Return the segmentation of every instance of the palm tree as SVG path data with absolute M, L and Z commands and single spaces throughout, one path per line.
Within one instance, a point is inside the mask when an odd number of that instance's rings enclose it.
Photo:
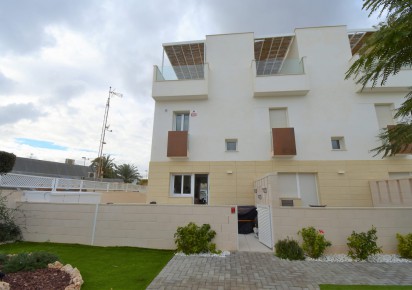
M 111 158 L 110 155 L 106 155 L 108 156 L 102 156 L 102 160 L 98 157 L 93 160 L 91 164 L 91 166 L 93 169 L 93 171 L 98 172 L 98 169 L 101 163 L 101 169 L 102 175 L 98 173 L 98 177 L 109 178 L 115 178 L 116 176 L 115 169 L 116 165 L 114 163 L 114 158 Z
M 384 85 L 389 76 L 397 74 L 403 67 L 412 67 L 412 6 L 410 0 L 363 0 L 364 3 L 362 8 L 370 11 L 369 17 L 373 12 L 379 12 L 379 16 L 386 15 L 386 21 L 379 23 L 379 29 L 367 39 L 365 44 L 359 51 L 361 56 L 353 64 L 346 73 L 346 79 L 354 76 L 357 83 L 364 86 L 371 81 L 374 88 L 377 84 Z M 382 141 L 382 145 L 372 149 L 377 155 L 383 152 L 383 157 L 391 156 L 408 151 L 412 142 L 412 90 L 410 90 L 403 104 L 398 108 L 394 117 L 400 119 L 399 124 L 392 128 L 382 129 L 378 137 Z
M 140 173 L 138 171 L 137 167 L 131 164 L 123 164 L 119 166 L 116 166 L 116 171 L 117 176 L 123 179 L 125 183 L 131 183 L 135 180 L 137 180 L 138 183 L 140 181 L 141 177 Z

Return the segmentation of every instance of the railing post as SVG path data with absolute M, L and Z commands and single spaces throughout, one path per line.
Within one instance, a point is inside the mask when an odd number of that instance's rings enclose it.
M 79 190 L 81 192 L 83 188 L 83 184 L 84 180 L 81 180 Z
M 107 193 L 109 190 L 110 184 L 111 183 L 107 182 Z
M 52 186 L 51 190 L 54 191 L 56 191 L 58 184 L 58 178 L 54 178 L 52 181 Z
M 126 193 L 128 190 L 128 188 L 129 184 L 127 183 L 126 182 L 125 191 Z

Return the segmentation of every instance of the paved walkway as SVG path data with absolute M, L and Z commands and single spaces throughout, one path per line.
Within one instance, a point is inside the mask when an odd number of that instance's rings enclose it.
M 362 262 L 358 263 L 333 263 L 298 261 L 288 261 L 279 259 L 271 253 L 243 252 L 236 252 L 226 257 L 175 256 L 154 280 L 147 289 L 222 289 L 290 289 L 294 290 L 311 289 L 319 289 L 318 284 L 365 284 L 374 285 L 378 284 L 387 285 L 412 285 L 412 263 L 395 264 L 383 263 L 378 264 Z

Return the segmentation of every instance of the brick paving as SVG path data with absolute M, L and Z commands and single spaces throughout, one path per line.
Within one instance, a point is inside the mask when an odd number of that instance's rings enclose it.
M 197 290 L 216 289 L 220 290 L 231 289 L 272 289 L 283 290 L 287 289 L 298 290 L 309 289 L 307 290 L 319 289 L 319 284 L 357 284 L 380 285 L 412 285 L 412 263 L 404 263 L 400 264 L 390 263 L 335 263 L 300 261 L 288 261 L 279 259 L 271 253 L 243 252 L 235 252 L 226 257 L 175 256 L 152 282 L 147 289 L 188 289 Z

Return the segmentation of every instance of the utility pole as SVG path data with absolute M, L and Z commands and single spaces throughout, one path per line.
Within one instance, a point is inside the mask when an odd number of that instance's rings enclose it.
M 110 86 L 109 91 L 109 95 L 106 103 L 105 112 L 104 116 L 102 129 L 101 134 L 99 149 L 98 154 L 98 158 L 99 162 L 97 170 L 97 178 L 103 178 L 104 171 L 103 166 L 103 147 L 105 143 L 105 135 L 106 131 L 112 132 L 112 130 L 109 130 L 110 125 L 107 125 L 107 122 L 110 105 L 110 100 L 112 96 L 116 96 L 120 97 L 124 96 L 120 93 L 115 92 Z

